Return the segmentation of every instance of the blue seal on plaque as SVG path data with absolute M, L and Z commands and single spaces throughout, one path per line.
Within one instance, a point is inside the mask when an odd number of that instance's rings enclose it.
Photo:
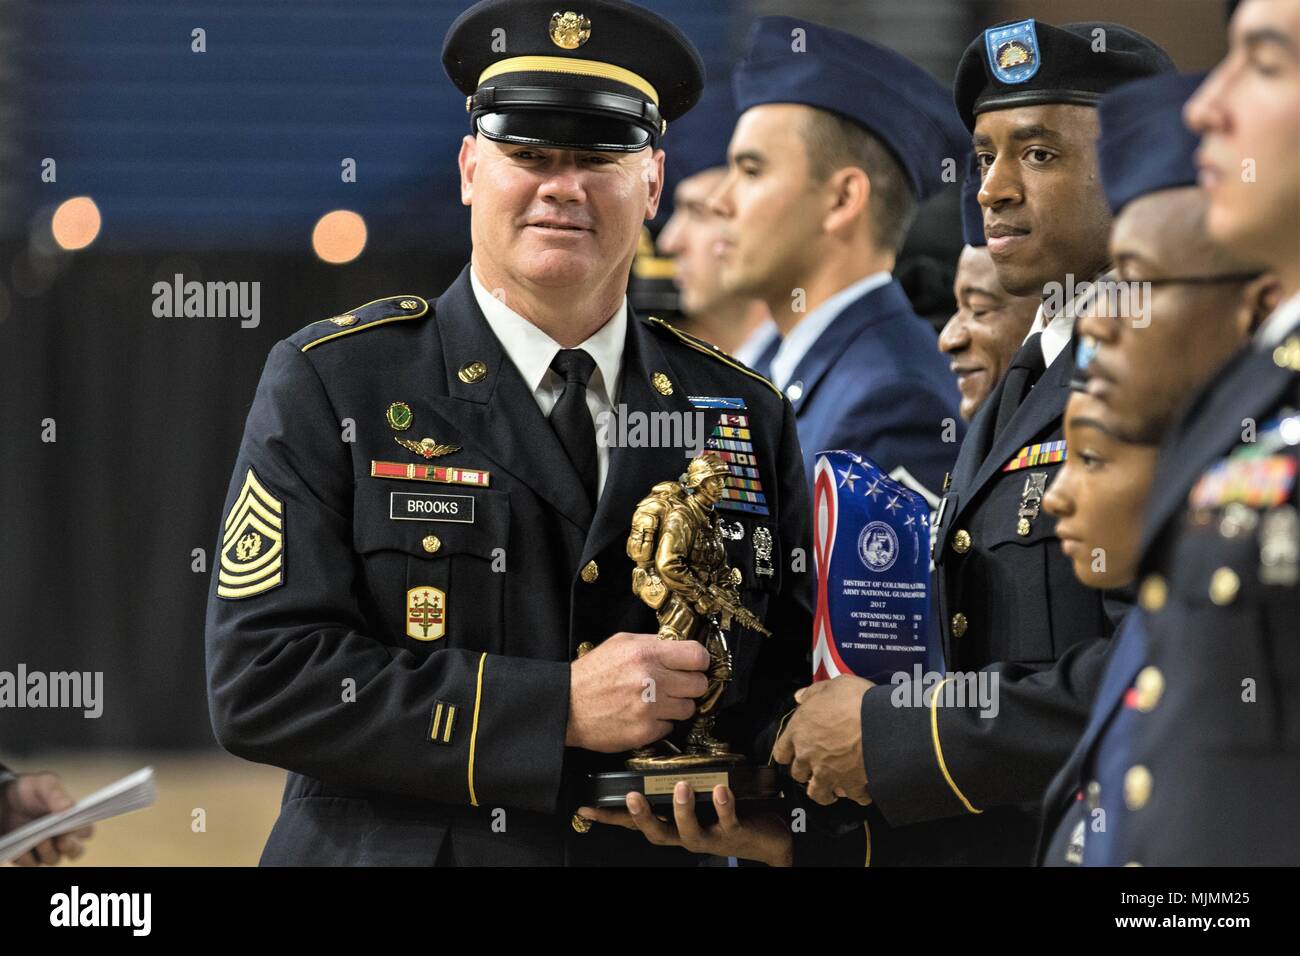
M 931 512 L 928 502 L 918 493 L 891 478 L 869 459 L 847 451 L 829 451 L 819 454 L 814 471 L 814 546 L 817 587 L 813 658 L 814 681 L 850 674 L 886 683 L 895 672 L 912 673 L 917 664 L 925 671 L 943 670 L 937 631 L 931 622 L 930 569 Z

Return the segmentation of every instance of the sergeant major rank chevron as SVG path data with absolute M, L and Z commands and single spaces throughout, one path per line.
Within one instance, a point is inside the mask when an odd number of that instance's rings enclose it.
M 265 592 L 283 583 L 283 503 L 269 492 L 249 467 L 243 486 L 225 520 L 217 592 L 218 597 L 229 599 L 245 598 Z

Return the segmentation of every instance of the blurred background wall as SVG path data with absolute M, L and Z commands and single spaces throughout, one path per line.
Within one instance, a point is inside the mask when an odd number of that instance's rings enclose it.
M 438 63 L 442 33 L 467 3 L 456 0 L 256 0 L 113 0 L 0 0 L 0 610 L 0 669 L 103 672 L 104 714 L 93 721 L 75 710 L 0 709 L 0 758 L 18 767 L 51 766 L 82 793 L 150 759 L 160 767 L 163 803 L 154 811 L 107 825 L 88 862 L 253 862 L 276 808 L 282 775 L 217 752 L 208 723 L 203 678 L 203 615 L 219 513 L 242 427 L 266 354 L 276 341 L 310 322 L 384 295 L 439 293 L 468 260 L 468 213 L 459 203 L 456 153 L 467 126 L 462 102 Z M 782 12 L 846 29 L 895 47 L 948 83 L 963 49 L 984 27 L 1007 19 L 1116 20 L 1153 36 L 1188 70 L 1209 68 L 1223 53 L 1224 2 L 1210 0 L 645 0 L 695 39 L 713 76 L 727 74 L 755 15 Z M 245 329 L 238 318 L 157 318 L 152 286 L 180 273 L 186 281 L 260 282 L 260 325 Z M 951 266 L 959 247 L 955 188 L 926 207 L 906 251 Z M 363 250 L 340 265 L 324 262 L 312 244 L 320 217 L 337 210 L 356 212 L 366 229 Z M 224 839 L 194 844 L 189 817 L 201 800 L 223 806 Z M 54 212 L 73 197 L 91 197 L 101 221 L 95 241 L 73 252 L 84 226 L 75 205 Z M 358 234 L 345 228 L 320 239 L 346 253 Z M 342 178 L 346 160 L 355 161 L 355 182 Z M 207 568 L 194 571 L 195 549 L 202 549 Z

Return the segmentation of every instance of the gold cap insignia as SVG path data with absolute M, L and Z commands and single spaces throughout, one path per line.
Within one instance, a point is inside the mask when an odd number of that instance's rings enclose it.
M 579 48 L 591 37 L 591 21 L 582 14 L 571 11 L 553 13 L 549 26 L 549 35 L 553 43 L 563 49 L 571 50 Z

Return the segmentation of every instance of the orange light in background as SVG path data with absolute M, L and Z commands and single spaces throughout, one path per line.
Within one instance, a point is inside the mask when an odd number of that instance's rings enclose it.
M 61 248 L 71 251 L 82 249 L 90 245 L 99 234 L 102 222 L 100 212 L 94 201 L 89 196 L 79 196 L 67 199 L 58 206 L 53 215 L 51 222 L 51 230 L 54 240 Z
M 367 240 L 367 229 L 363 218 L 358 214 L 349 210 L 334 210 L 321 217 L 314 228 L 312 238 L 313 251 L 324 261 L 333 264 L 347 263 L 358 257 L 364 248 Z

